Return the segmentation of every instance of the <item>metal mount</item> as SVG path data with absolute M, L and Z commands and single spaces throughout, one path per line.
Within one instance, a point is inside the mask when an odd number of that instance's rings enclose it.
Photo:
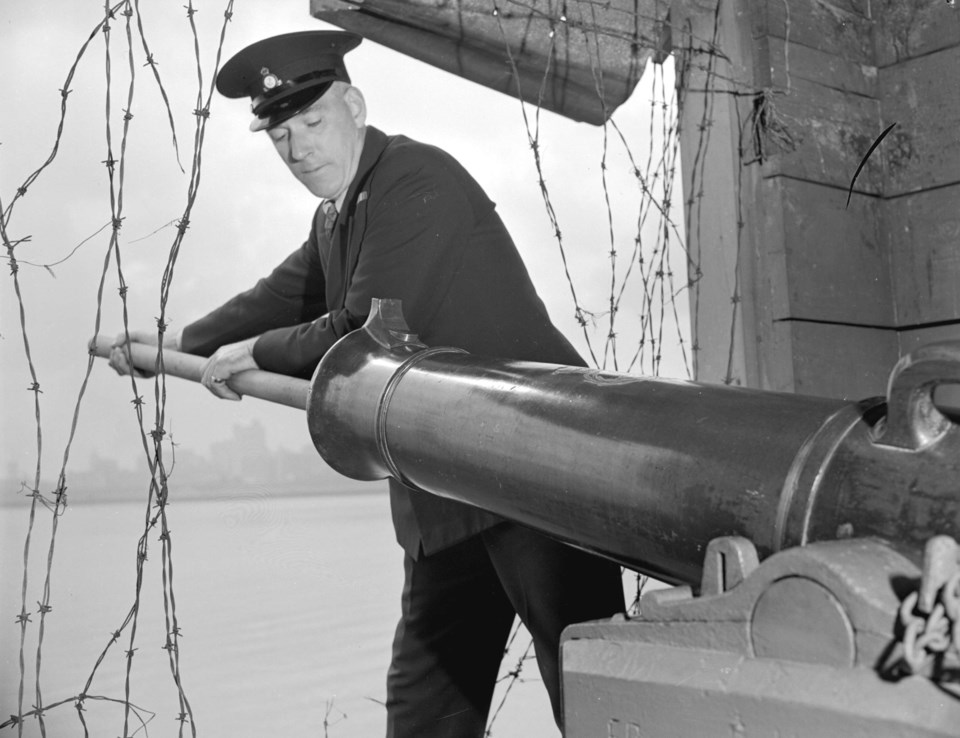
M 914 628 L 922 642 L 921 671 L 890 668 L 905 663 L 903 611 L 907 602 L 938 612 L 952 634 L 960 633 L 960 627 L 940 603 L 951 599 L 960 579 L 956 543 L 932 541 L 923 571 L 880 540 L 858 539 L 817 543 L 780 552 L 758 564 L 754 545 L 744 538 L 730 537 L 711 540 L 706 552 L 700 597 L 687 586 L 651 591 L 640 599 L 640 615 L 572 626 L 565 631 L 562 644 L 566 736 L 715 735 L 770 735 L 787 730 L 797 736 L 877 734 L 953 736 L 960 721 L 960 694 L 953 695 L 948 684 L 928 676 L 957 677 L 950 669 L 933 672 L 956 657 L 956 644 L 935 651 L 949 641 L 935 638 L 945 627 L 909 607 L 908 622 L 924 621 Z

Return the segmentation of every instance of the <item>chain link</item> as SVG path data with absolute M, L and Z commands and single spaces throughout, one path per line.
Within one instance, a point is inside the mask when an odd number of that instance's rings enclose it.
M 953 623 L 952 636 L 952 644 L 954 650 L 960 653 L 960 570 L 950 578 L 950 579 L 943 589 L 941 595 L 946 615 Z
M 956 544 L 950 538 L 951 547 L 928 545 L 924 562 L 923 575 L 919 589 L 905 597 L 899 609 L 899 622 L 903 630 L 900 646 L 900 658 L 891 671 L 899 676 L 921 674 L 939 681 L 957 681 L 960 677 L 960 618 L 960 562 L 956 555 Z

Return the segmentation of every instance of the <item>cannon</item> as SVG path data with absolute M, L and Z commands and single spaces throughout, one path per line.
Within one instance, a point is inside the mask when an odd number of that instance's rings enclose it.
M 886 397 L 855 402 L 618 374 L 599 370 L 474 356 L 456 347 L 425 347 L 406 324 L 398 300 L 374 300 L 367 324 L 334 344 L 308 382 L 250 370 L 229 380 L 237 391 L 305 409 L 312 441 L 329 466 L 360 481 L 392 477 L 416 488 L 486 509 L 654 577 L 666 586 L 642 593 L 635 613 L 568 627 L 561 641 L 564 729 L 567 738 L 639 738 L 649 736 L 957 736 L 960 728 L 960 422 L 934 402 L 938 385 L 960 382 L 960 341 L 927 346 L 903 358 L 891 373 Z M 198 380 L 203 359 L 165 350 L 165 372 Z M 132 346 L 131 359 L 141 369 L 161 366 L 154 347 Z M 97 338 L 90 347 L 97 356 L 109 354 L 109 339 Z
M 405 324 L 397 301 L 379 301 L 364 328 L 344 338 L 324 357 L 313 377 L 307 412 L 311 438 L 326 462 L 347 477 L 364 480 L 394 477 L 413 487 L 478 506 L 538 529 L 671 583 L 697 584 L 707 543 L 720 536 L 742 536 L 752 541 L 762 559 L 779 550 L 819 541 L 861 537 L 881 537 L 919 564 L 926 540 L 939 533 L 960 537 L 960 428 L 933 406 L 932 395 L 937 382 L 960 381 L 960 346 L 938 346 L 901 364 L 892 376 L 889 403 L 876 399 L 856 403 L 739 388 L 614 374 L 592 369 L 477 357 L 455 348 L 423 346 Z
M 753 735 L 956 735 L 960 729 L 960 466 L 960 426 L 933 402 L 937 385 L 960 382 L 960 342 L 929 346 L 903 359 L 891 374 L 887 397 L 856 402 L 624 375 L 599 370 L 474 356 L 456 347 L 425 347 L 406 324 L 398 301 L 375 300 L 366 326 L 340 339 L 314 372 L 307 404 L 308 428 L 317 449 L 331 467 L 356 480 L 394 477 L 412 487 L 477 506 L 613 560 L 673 586 L 644 593 L 637 614 L 568 627 L 561 642 L 566 736 Z

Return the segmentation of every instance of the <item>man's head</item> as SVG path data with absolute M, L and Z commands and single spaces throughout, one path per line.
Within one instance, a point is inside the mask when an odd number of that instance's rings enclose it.
M 241 50 L 225 64 L 217 78 L 217 88 L 224 96 L 235 98 L 250 96 L 255 117 L 250 127 L 252 131 L 267 130 L 277 150 L 290 170 L 317 197 L 334 199 L 346 190 L 355 173 L 363 141 L 366 111 L 363 95 L 351 85 L 342 57 L 360 43 L 360 37 L 350 33 L 335 31 L 314 31 L 286 34 L 259 41 Z
M 363 96 L 357 88 L 340 81 L 333 83 L 325 93 L 304 110 L 284 121 L 267 129 L 274 146 L 292 173 L 317 197 L 334 200 L 346 191 L 356 172 L 364 139 L 366 111 Z

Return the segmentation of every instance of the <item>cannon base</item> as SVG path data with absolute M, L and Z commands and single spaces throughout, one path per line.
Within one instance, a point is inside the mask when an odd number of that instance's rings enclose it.
M 903 602 L 923 588 L 918 567 L 882 543 L 866 539 L 821 543 L 781 552 L 758 564 L 752 545 L 744 539 L 714 539 L 707 550 L 701 596 L 694 597 L 687 586 L 655 591 L 641 598 L 639 616 L 570 626 L 561 641 L 566 737 L 639 738 L 649 736 L 803 736 L 854 735 L 955 736 L 960 722 L 960 698 L 956 682 L 943 682 L 959 675 L 956 645 L 932 644 L 931 653 L 911 654 L 901 641 Z M 947 644 L 960 626 L 946 619 Z M 951 565 L 958 568 L 954 560 L 940 563 L 940 579 Z M 913 675 L 905 676 L 904 659 L 912 664 Z

